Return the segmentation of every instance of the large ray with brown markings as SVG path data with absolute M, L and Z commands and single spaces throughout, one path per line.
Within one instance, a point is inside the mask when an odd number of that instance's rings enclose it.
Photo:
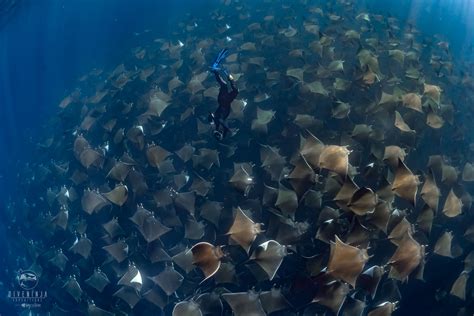
M 250 259 L 255 261 L 265 272 L 269 280 L 272 280 L 275 276 L 283 260 L 287 253 L 286 247 L 280 244 L 274 240 L 270 240 L 259 245 L 254 251 L 250 257 Z
M 262 316 L 267 315 L 263 309 L 257 293 L 252 290 L 248 292 L 226 293 L 225 292 L 222 296 L 225 301 L 229 304 L 232 310 L 234 315 L 238 316 L 251 315 L 258 316 Z
M 335 241 L 331 243 L 331 249 L 327 272 L 336 278 L 344 281 L 350 284 L 354 287 L 358 276 L 362 271 L 369 258 L 366 249 L 361 249 L 349 245 L 342 242 L 336 234 Z
M 408 167 L 399 159 L 397 168 L 395 172 L 395 177 L 392 184 L 392 189 L 396 195 L 410 202 L 413 206 L 415 205 L 416 197 L 417 192 L 419 183 L 418 176 L 414 175 Z
M 211 277 L 218 271 L 221 264 L 221 259 L 224 255 L 220 246 L 213 246 L 212 244 L 205 242 L 200 242 L 195 245 L 189 250 L 192 254 L 192 263 L 201 269 L 205 277 L 203 282 Z
M 348 171 L 349 162 L 348 160 L 350 151 L 346 147 L 342 146 L 333 145 L 329 145 L 323 149 L 319 157 L 319 167 L 333 171 L 344 177 L 347 175 Z
M 448 217 L 455 217 L 461 214 L 463 205 L 461 199 L 457 197 L 453 190 L 451 189 L 446 199 L 442 212 Z
M 104 197 L 108 200 L 114 204 L 119 206 L 123 206 L 127 200 L 128 196 L 128 189 L 126 185 L 120 184 L 119 184 L 112 190 L 103 194 Z
M 428 174 L 426 175 L 424 184 L 421 191 L 421 197 L 430 208 L 436 212 L 438 209 L 438 204 L 440 195 L 440 191 L 437 185 L 432 171 L 430 170 Z
M 231 238 L 241 246 L 248 252 L 253 242 L 258 234 L 262 232 L 261 225 L 252 221 L 242 210 L 240 207 L 235 210 L 235 216 L 234 221 L 227 233 Z
M 397 249 L 389 261 L 389 263 L 396 272 L 397 276 L 400 280 L 406 280 L 410 274 L 420 263 L 423 258 L 423 253 L 422 246 L 411 236 L 410 232 L 406 232 L 400 242 Z

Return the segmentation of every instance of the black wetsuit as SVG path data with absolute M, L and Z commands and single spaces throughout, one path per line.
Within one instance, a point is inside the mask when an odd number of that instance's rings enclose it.
M 235 99 L 239 92 L 233 81 L 234 80 L 229 80 L 231 88 L 231 91 L 229 92 L 226 81 L 223 79 L 217 71 L 214 72 L 217 81 L 220 86 L 218 97 L 218 103 L 219 105 L 217 109 L 214 113 L 214 121 L 216 130 L 219 131 L 221 126 L 223 127 L 223 137 L 225 137 L 229 129 L 225 121 L 230 113 L 230 107 L 233 100 Z

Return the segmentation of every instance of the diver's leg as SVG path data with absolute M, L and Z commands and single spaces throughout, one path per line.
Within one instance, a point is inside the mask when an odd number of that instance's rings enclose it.
M 238 89 L 235 84 L 235 81 L 232 79 L 230 78 L 232 78 L 229 74 L 228 79 L 229 77 L 229 81 L 232 91 L 236 91 L 234 92 L 238 93 Z
M 228 72 L 224 67 L 222 70 L 230 85 L 231 89 L 230 93 L 228 94 L 229 104 L 235 99 L 239 92 L 237 87 L 236 87 L 234 78 Z
M 213 71 L 215 76 L 216 80 L 220 86 L 221 89 L 224 88 L 227 90 L 227 84 L 226 82 L 220 75 L 217 71 Z

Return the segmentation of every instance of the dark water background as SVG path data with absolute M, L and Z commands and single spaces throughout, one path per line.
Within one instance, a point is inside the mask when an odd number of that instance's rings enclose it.
M 141 38 L 135 34 L 149 29 L 151 38 L 168 37 L 170 32 L 177 29 L 177 22 L 183 20 L 190 11 L 194 16 L 205 15 L 206 11 L 216 8 L 220 5 L 217 0 L 42 0 L 18 0 L 20 5 L 0 19 L 0 107 L 1 130 L 0 135 L 0 239 L 0 253 L 4 252 L 9 239 L 5 237 L 3 225 L 7 221 L 4 210 L 11 195 L 13 199 L 20 195 L 15 184 L 16 176 L 25 162 L 35 158 L 30 156 L 44 131 L 43 126 L 56 111 L 59 103 L 66 94 L 74 88 L 77 78 L 94 67 L 108 69 L 113 67 L 130 54 L 130 50 L 140 44 Z M 474 61 L 472 50 L 474 35 L 474 2 L 469 0 L 366 0 L 362 2 L 370 12 L 399 17 L 402 28 L 412 21 L 427 37 L 438 33 L 441 39 L 451 43 L 451 52 L 457 61 Z M 409 294 L 404 304 L 415 306 L 411 311 L 420 315 L 432 308 L 431 302 L 425 302 L 418 292 L 433 290 L 415 286 L 405 289 Z M 250 1 L 246 4 L 264 6 L 261 1 Z M 463 106 L 472 105 L 457 105 L 461 111 Z
M 188 12 L 198 15 L 219 6 L 219 0 L 137 0 L 132 2 L 125 0 L 69 0 L 47 1 L 17 0 L 21 4 L 9 17 L 0 32 L 0 116 L 2 123 L 0 138 L 0 153 L 2 160 L 0 167 L 0 205 L 6 203 L 8 196 L 16 190 L 12 182 L 22 164 L 30 159 L 29 154 L 41 135 L 41 126 L 58 110 L 57 106 L 64 96 L 75 87 L 76 79 L 94 67 L 108 69 L 119 63 L 129 51 L 140 43 L 140 36 L 135 35 L 149 28 L 152 38 L 165 36 L 171 31 L 177 29 L 177 22 L 183 19 Z M 400 18 L 402 27 L 412 22 L 427 36 L 439 34 L 441 39 L 450 41 L 452 53 L 456 60 L 473 60 L 472 48 L 474 44 L 474 2 L 467 0 L 388 0 L 384 1 L 364 0 L 365 5 L 369 11 Z M 256 4 L 262 1 L 247 1 Z M 0 26 L 4 24 L 0 16 Z

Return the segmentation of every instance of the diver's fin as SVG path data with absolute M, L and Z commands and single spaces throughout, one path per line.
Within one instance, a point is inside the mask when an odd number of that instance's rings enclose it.
M 228 49 L 226 48 L 225 48 L 221 50 L 217 56 L 211 68 L 214 71 L 218 71 L 219 69 L 219 67 L 218 67 L 223 60 L 227 57 L 228 53 Z
M 207 120 L 208 120 L 208 123 L 213 124 L 214 124 L 214 119 L 215 121 L 214 116 L 214 114 L 213 113 L 209 113 Z
M 216 59 L 216 62 L 220 64 L 222 60 L 223 60 L 227 57 L 228 53 L 229 52 L 227 48 L 225 48 L 221 50 Z

